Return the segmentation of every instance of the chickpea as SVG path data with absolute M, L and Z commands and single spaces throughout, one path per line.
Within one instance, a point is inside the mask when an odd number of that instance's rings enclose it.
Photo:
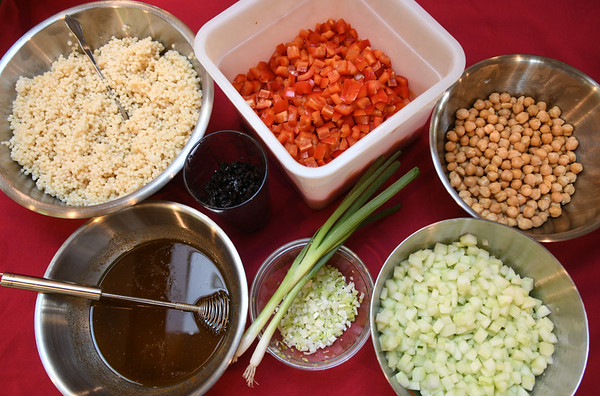
M 469 112 L 467 109 L 463 108 L 460 109 L 456 111 L 456 118 L 462 120 L 464 120 L 468 118 L 469 116 Z
M 476 148 L 470 147 L 469 147 L 465 150 L 465 154 L 468 159 L 472 158 L 481 154 L 482 153 L 478 153 Z
M 481 166 L 477 166 L 476 169 L 475 175 L 478 177 L 482 177 L 484 174 L 485 173 L 483 167 Z
M 493 93 L 488 96 L 489 101 L 493 104 L 496 104 L 500 102 L 500 94 L 498 93 Z
M 507 191 L 502 190 L 495 194 L 494 193 L 494 198 L 495 198 L 497 202 L 501 203 L 507 200 L 508 196 L 506 192 Z
M 583 167 L 581 163 L 575 162 L 571 164 L 569 168 L 571 172 L 575 174 L 576 175 L 583 171 Z
M 461 136 L 459 140 L 459 144 L 464 147 L 468 145 L 470 139 L 468 134 L 464 134 L 466 135 Z
M 534 151 L 534 155 L 540 158 L 540 160 L 544 160 L 547 156 L 548 152 L 542 148 L 539 148 Z M 537 165 L 541 165 L 541 163 Z M 532 162 L 533 164 L 533 161 Z
M 524 180 L 525 185 L 527 185 L 531 187 L 535 186 L 537 184 L 536 181 L 536 176 L 531 173 L 525 175 Z
M 563 189 L 563 193 L 566 193 L 570 195 L 573 195 L 575 191 L 575 188 L 573 184 L 566 184 Z
M 466 133 L 468 133 L 474 131 L 476 127 L 476 125 L 473 121 L 469 120 L 465 122 L 464 126 Z
M 542 164 L 540 167 L 540 174 L 544 176 L 549 175 L 552 173 L 552 167 L 548 164 Z
M 523 158 L 520 156 L 513 156 L 511 160 L 511 166 L 514 168 L 521 168 L 524 164 Z
M 549 115 L 545 110 L 541 109 L 540 110 L 537 114 L 537 118 L 541 123 L 545 123 L 549 121 L 550 120 L 550 116 Z M 539 109 L 539 106 L 538 107 Z
M 466 187 L 470 188 L 476 186 L 477 184 L 476 178 L 472 176 L 468 176 L 466 177 L 465 177 L 463 182 Z
M 556 137 L 558 136 L 562 136 L 563 134 L 563 130 L 561 125 L 553 125 L 551 129 L 552 133 L 552 135 Z
M 526 96 L 528 97 L 524 97 L 522 102 L 523 104 L 523 106 L 528 107 L 534 104 L 535 102 L 535 101 L 532 97 Z
M 488 220 L 494 221 L 498 221 L 498 215 L 495 213 L 490 212 L 484 217 Z
M 533 147 L 537 147 L 541 146 L 542 142 L 540 136 L 538 135 L 533 135 L 530 139 L 529 145 Z
M 456 145 L 455 143 L 451 141 L 447 141 L 445 145 L 445 150 L 449 152 L 456 150 Z
M 459 191 L 459 196 L 467 205 L 471 206 L 474 202 L 474 201 L 469 191 L 468 190 L 464 190 L 460 192 Z
M 530 206 L 527 206 L 527 205 L 523 208 L 522 213 L 524 217 L 529 219 L 535 215 L 536 209 Z
M 561 113 L 561 111 L 559 107 L 557 106 L 553 106 L 549 111 L 548 109 L 548 113 L 551 118 L 556 118 L 560 117 Z
M 477 99 L 474 103 L 473 106 L 475 109 L 480 111 L 486 107 L 485 101 L 481 99 Z
M 513 177 L 513 174 L 510 170 L 506 169 L 505 169 L 501 172 L 500 177 L 501 179 L 508 182 L 512 181 Z
M 540 127 L 539 132 L 543 134 L 544 133 L 551 133 L 551 130 L 550 125 L 546 124 L 544 124 Z
M 519 124 L 523 124 L 529 120 L 529 115 L 527 112 L 523 111 L 521 111 L 521 112 L 517 114 L 515 118 L 516 120 Z
M 566 167 L 571 161 L 569 159 L 568 155 L 564 154 L 563 154 L 561 155 L 560 155 L 558 160 L 558 164 Z
M 488 198 L 481 198 L 479 201 L 480 205 L 481 205 L 485 212 L 489 212 L 488 210 L 490 206 L 492 201 Z M 483 214 L 483 211 L 482 212 Z
M 574 173 L 570 171 L 568 171 L 565 175 L 565 176 L 568 180 L 570 183 L 574 183 L 577 179 L 577 175 Z
M 519 190 L 522 195 L 526 197 L 530 197 L 532 195 L 533 191 L 533 189 L 531 185 L 529 184 L 522 184 Z
M 491 194 L 495 195 L 499 193 L 501 189 L 500 183 L 494 181 L 490 183 L 488 187 L 491 193 Z
M 552 142 L 553 138 L 553 137 L 552 133 L 542 133 L 541 138 L 542 143 L 545 144 L 549 144 Z
M 562 214 L 562 210 L 560 206 L 561 205 L 551 205 L 548 211 L 551 217 L 555 217 L 554 218 L 558 217 Z
M 538 215 L 534 215 L 531 219 L 534 228 L 535 227 L 539 227 L 545 223 L 545 221 L 542 217 Z
M 574 137 L 572 136 L 568 138 L 565 143 L 565 150 L 572 152 L 573 151 L 578 147 L 578 140 Z
M 516 195 L 512 195 L 514 196 L 509 196 L 506 201 L 509 206 L 513 206 L 518 208 L 520 205 L 519 206 L 519 201 Z
M 489 210 L 490 212 L 498 215 L 498 214 L 502 213 L 502 209 L 501 204 L 495 201 L 492 201 L 491 206 L 490 204 Z
M 477 146 L 478 149 L 484 153 L 484 157 L 485 156 L 485 152 L 487 149 L 489 140 L 486 138 L 482 139 L 480 139 L 476 146 Z
M 531 193 L 530 198 L 536 201 L 536 202 L 540 199 L 541 195 L 541 192 L 539 188 L 533 188 Z
M 523 176 L 523 171 L 520 170 L 522 169 L 512 169 L 513 179 L 521 179 Z
M 556 191 L 555 191 L 551 193 L 551 201 L 555 203 L 560 203 L 562 200 L 562 192 Z
M 527 113 L 528 113 L 530 117 L 534 117 L 538 114 L 539 110 L 538 106 L 534 104 L 533 104 L 527 107 Z
M 546 211 L 550 207 L 550 203 L 551 201 L 548 196 L 548 199 L 546 195 L 539 200 L 538 201 L 538 208 L 542 211 Z
M 518 207 L 510 205 L 506 210 L 506 215 L 512 218 L 516 218 L 517 216 L 520 212 Z
M 562 125 L 563 130 L 563 134 L 566 136 L 571 136 L 573 132 L 574 128 L 571 124 L 568 124 L 566 123 Z
M 523 104 L 518 102 L 514 104 L 513 103 L 512 110 L 513 114 L 517 115 L 524 111 L 525 108 Z
M 529 125 L 532 130 L 538 130 L 541 126 L 542 123 L 541 122 L 538 118 L 533 118 L 529 120 Z
M 566 167 L 562 165 L 557 165 L 553 170 L 553 174 L 558 177 L 566 174 Z

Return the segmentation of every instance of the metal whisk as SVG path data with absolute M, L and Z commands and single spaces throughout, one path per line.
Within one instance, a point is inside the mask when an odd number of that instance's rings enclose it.
M 228 322 L 230 301 L 227 292 L 221 290 L 207 296 L 200 297 L 194 304 L 190 304 L 179 302 L 169 302 L 103 292 L 101 288 L 95 286 L 81 285 L 75 283 L 8 273 L 0 273 L 0 286 L 8 287 L 39 292 L 66 295 L 94 300 L 107 299 L 127 301 L 145 305 L 164 307 L 194 313 L 196 318 L 213 333 L 218 334 L 226 329 Z

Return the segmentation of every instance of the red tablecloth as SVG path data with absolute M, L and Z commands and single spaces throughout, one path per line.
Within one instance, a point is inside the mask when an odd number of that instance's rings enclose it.
M 448 2 L 433 0 L 419 0 L 420 4 L 452 34 L 464 48 L 468 66 L 491 56 L 513 53 L 529 53 L 551 57 L 568 63 L 600 82 L 600 3 L 592 0 L 576 2 L 564 1 L 528 2 L 513 0 L 491 2 L 468 0 Z M 307 372 L 288 368 L 267 354 L 257 373 L 258 386 L 250 390 L 243 382 L 242 373 L 248 362 L 247 354 L 231 366 L 207 394 L 214 395 L 249 394 L 322 395 L 378 395 L 393 394 L 378 365 L 371 341 L 354 358 L 339 367 L 319 372 Z M 374 277 L 393 248 L 407 236 L 423 226 L 443 219 L 466 216 L 444 190 L 435 173 L 428 151 L 427 131 L 424 126 L 419 139 L 402 154 L 404 171 L 417 164 L 422 170 L 421 176 L 398 196 L 405 209 L 375 226 L 360 231 L 346 243 L 366 262 Z M 59 394 L 46 374 L 38 356 L 34 339 L 33 318 L 36 293 L 4 288 L 0 291 L 0 395 L 52 395 Z M 0 193 L 0 271 L 41 276 L 58 248 L 84 221 L 51 218 L 27 210 Z M 271 166 L 272 219 L 266 228 L 253 235 L 240 235 L 224 227 L 239 250 L 250 283 L 263 260 L 277 247 L 297 238 L 310 236 L 332 211 L 333 206 L 316 212 L 306 206 L 277 166 Z M 600 273 L 600 229 L 585 236 L 568 242 L 546 244 L 547 248 L 559 259 L 576 283 L 587 310 L 591 343 L 588 365 L 578 395 L 597 395 L 594 376 L 600 374 L 600 353 L 594 343 L 600 335 L 600 290 L 597 283 Z M 4 53 L 19 37 L 36 24 L 57 12 L 82 2 L 77 0 L 1 0 L 0 5 L 0 55 Z M 232 4 L 234 0 L 150 0 L 149 2 L 170 11 L 196 32 L 206 22 Z M 236 112 L 217 86 L 214 107 L 208 131 L 242 128 Z M 195 206 L 178 177 L 154 197 Z

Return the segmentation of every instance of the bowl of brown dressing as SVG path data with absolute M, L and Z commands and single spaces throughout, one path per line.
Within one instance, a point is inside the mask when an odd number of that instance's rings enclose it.
M 241 339 L 248 307 L 248 287 L 240 257 L 228 236 L 207 216 L 185 205 L 162 201 L 149 201 L 115 213 L 89 220 L 69 237 L 53 258 L 44 277 L 101 287 L 104 292 L 157 300 L 194 304 L 199 299 L 219 293 L 226 293 L 229 299 L 228 322 L 223 330 L 215 331 L 193 313 L 180 310 L 111 300 L 94 301 L 62 295 L 40 294 L 37 299 L 35 313 L 35 332 L 38 351 L 46 372 L 62 394 L 115 394 L 180 395 L 205 393 L 225 371 Z

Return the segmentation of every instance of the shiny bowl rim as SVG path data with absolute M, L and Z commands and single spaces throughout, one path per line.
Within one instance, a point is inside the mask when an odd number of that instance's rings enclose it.
M 359 274 L 364 278 L 366 287 L 365 296 L 369 301 L 362 300 L 361 307 L 366 307 L 366 321 L 360 334 L 350 348 L 346 349 L 343 353 L 335 357 L 322 362 L 317 365 L 309 365 L 297 364 L 281 356 L 272 349 L 270 341 L 267 351 L 274 357 L 281 362 L 291 367 L 308 371 L 319 371 L 335 367 L 344 363 L 350 359 L 360 351 L 370 337 L 371 329 L 369 311 L 372 301 L 374 288 L 375 284 L 369 270 L 363 261 L 356 253 L 346 246 L 342 244 L 336 254 L 342 254 L 350 264 L 357 269 Z M 259 287 L 268 271 L 278 258 L 292 250 L 303 246 L 311 240 L 310 238 L 301 238 L 289 242 L 276 249 L 264 260 L 256 274 L 251 285 L 249 302 L 250 310 L 250 318 L 253 322 L 257 315 L 255 302 Z M 259 337 L 263 334 L 261 330 Z

